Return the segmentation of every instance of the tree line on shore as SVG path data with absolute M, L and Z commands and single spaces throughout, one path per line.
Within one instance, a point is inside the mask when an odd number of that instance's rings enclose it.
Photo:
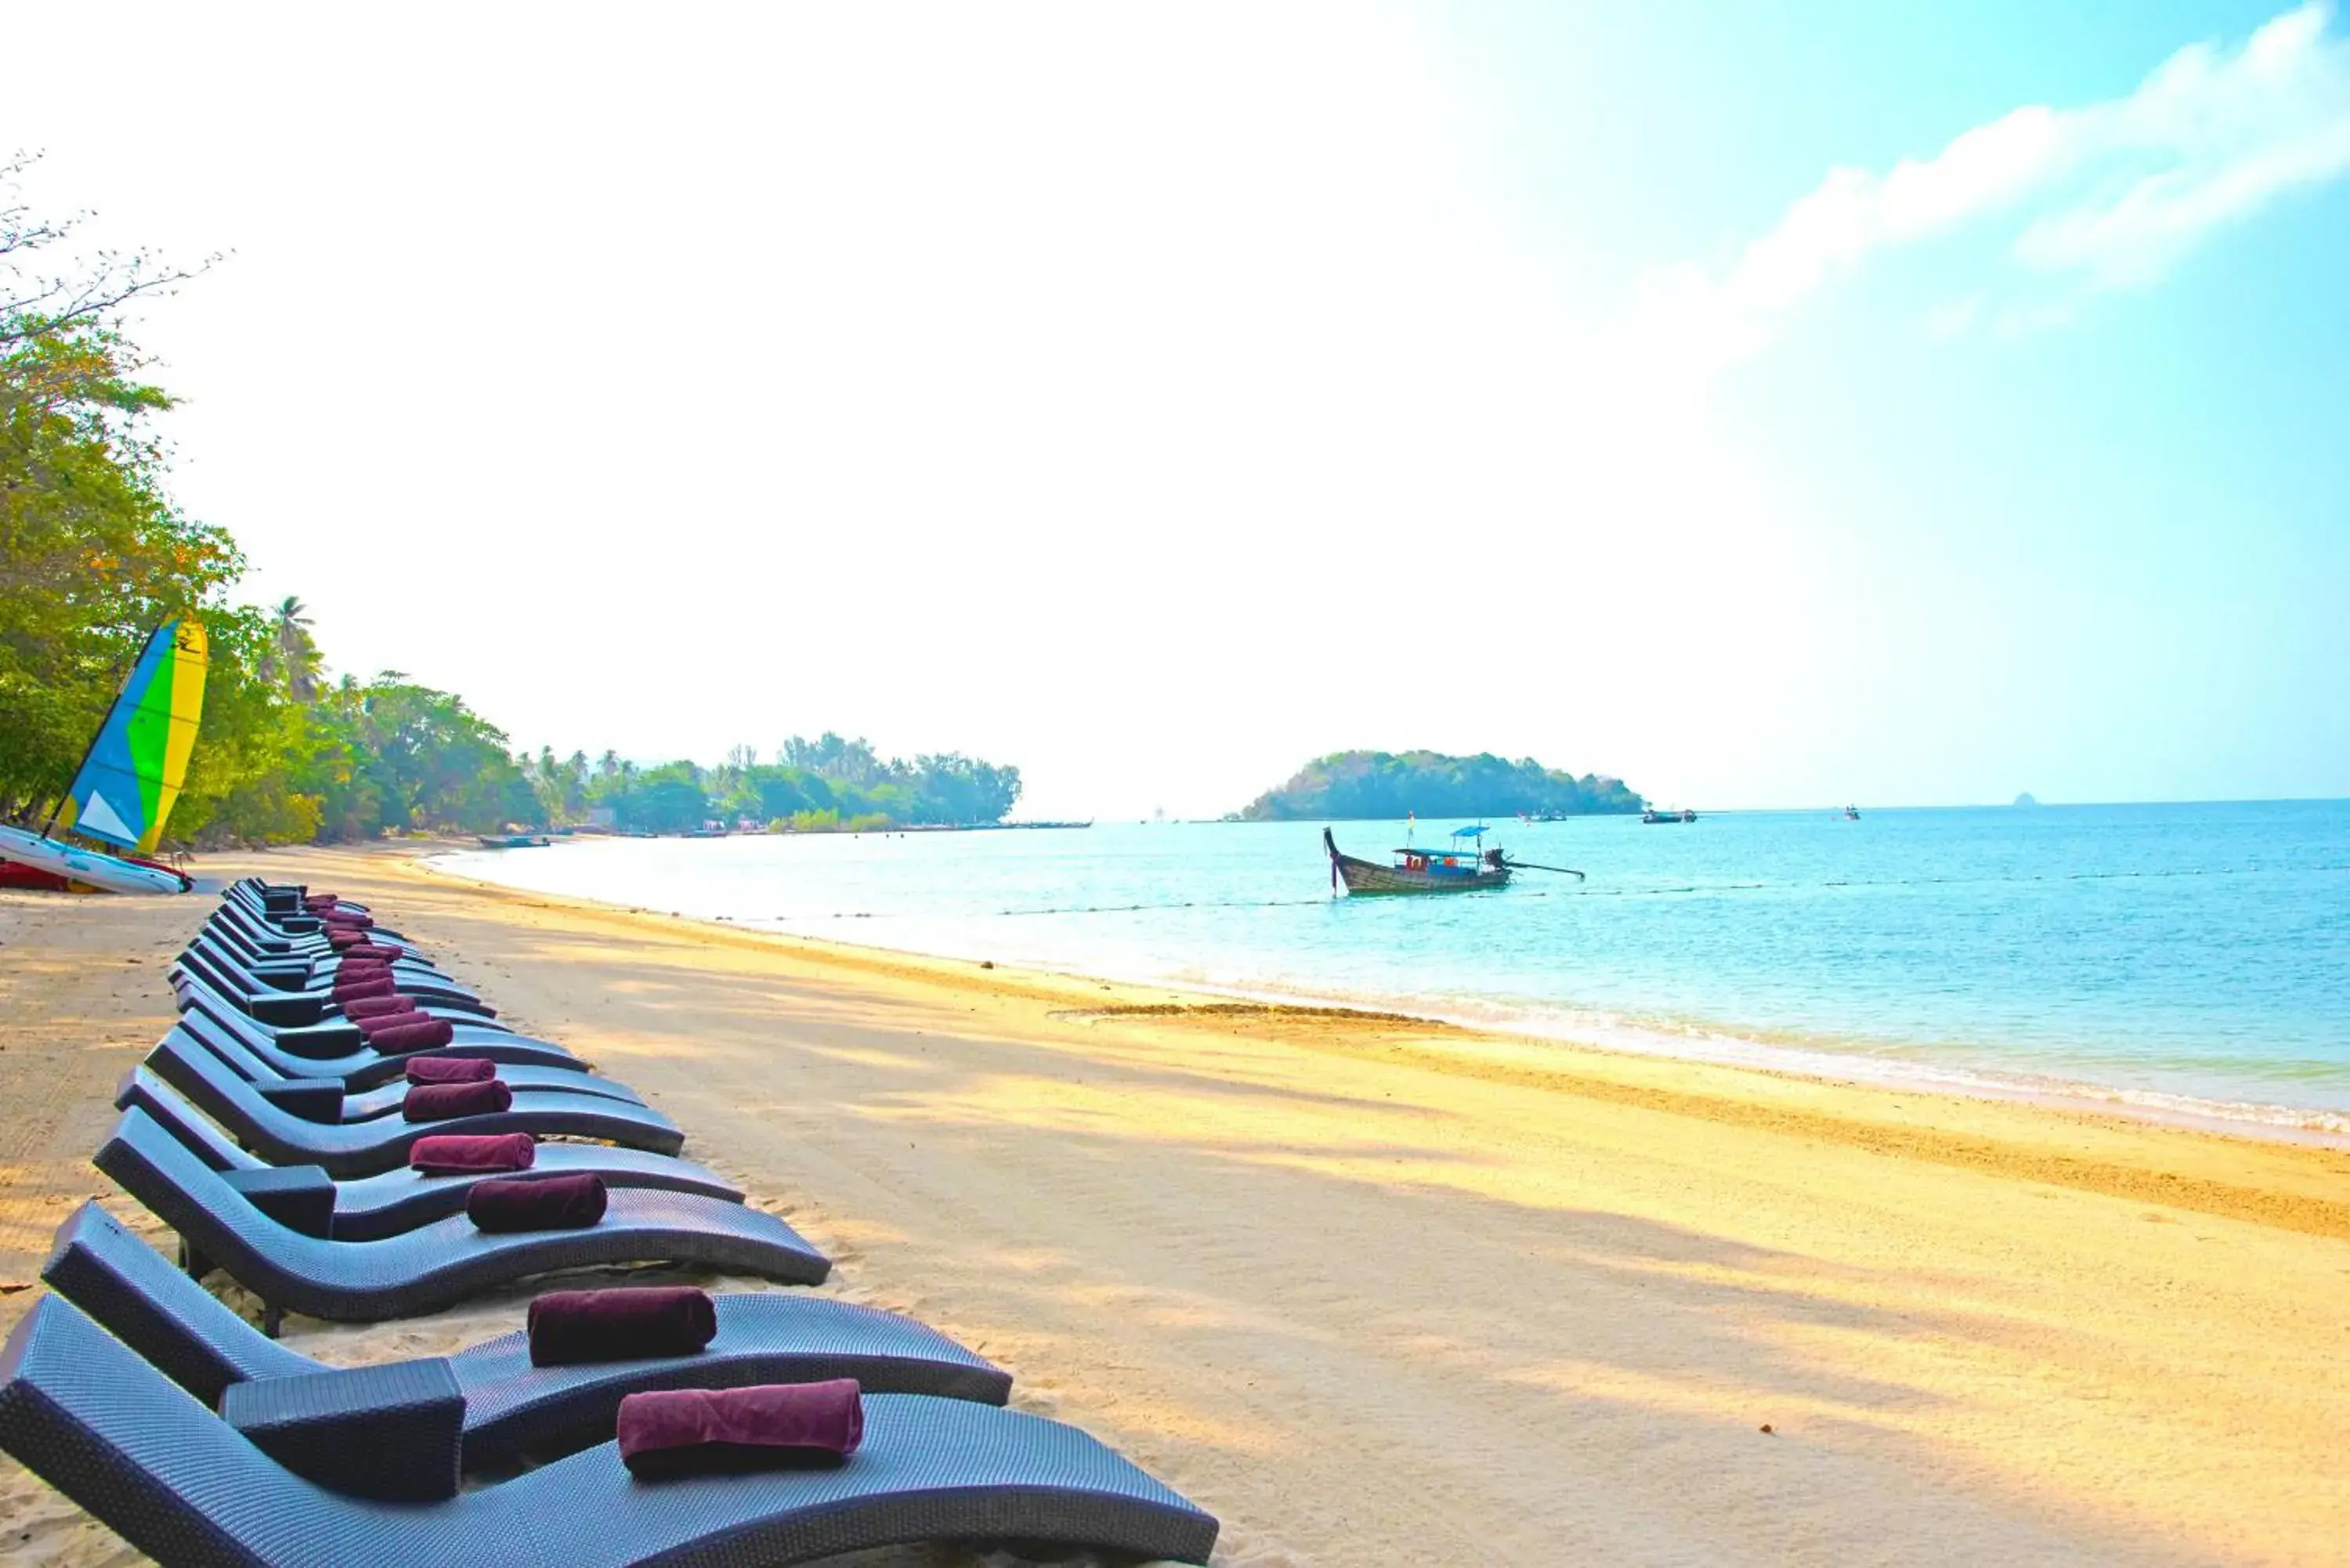
M 1644 800 L 1612 775 L 1574 774 L 1546 768 L 1531 757 L 1512 762 L 1487 753 L 1465 757 L 1417 750 L 1399 753 L 1358 750 L 1333 753 L 1309 763 L 1284 784 L 1259 796 L 1236 815 L 1238 820 L 1268 821 L 1323 819 L 1399 820 L 1410 815 L 1446 818 L 1639 813 Z
M 455 694 L 421 684 L 400 671 L 331 680 L 299 599 L 264 607 L 234 600 L 247 561 L 226 529 L 188 517 L 169 494 L 167 454 L 154 422 L 174 400 L 146 378 L 152 362 L 124 335 L 123 310 L 133 299 L 166 292 L 203 269 L 170 269 L 144 253 L 51 265 L 74 223 L 39 219 L 16 194 L 27 159 L 0 161 L 0 820 L 36 824 L 53 812 L 149 632 L 180 616 L 199 616 L 211 642 L 203 722 L 166 843 L 196 846 L 344 841 L 406 831 L 486 831 L 581 823 L 608 813 L 619 828 L 665 832 L 746 818 L 797 830 L 1000 821 L 1019 793 L 1018 771 L 951 754 L 884 761 L 863 741 L 792 739 L 767 765 L 743 746 L 711 769 L 685 761 L 643 769 L 615 755 L 515 755 L 506 733 Z

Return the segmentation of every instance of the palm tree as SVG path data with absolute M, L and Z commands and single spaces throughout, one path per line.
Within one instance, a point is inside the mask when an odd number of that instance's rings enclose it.
M 295 596 L 288 595 L 276 608 L 273 615 L 274 643 L 263 655 L 260 672 L 265 680 L 283 682 L 296 701 L 307 705 L 317 699 L 323 663 L 311 634 L 307 607 Z

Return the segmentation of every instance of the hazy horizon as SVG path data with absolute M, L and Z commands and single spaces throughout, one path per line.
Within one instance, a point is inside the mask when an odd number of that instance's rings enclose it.
M 303 597 L 337 671 L 399 670 L 463 695 L 523 747 L 700 760 L 832 729 L 893 754 L 956 749 L 1022 767 L 1024 817 L 1220 816 L 1324 753 L 1357 746 L 1525 756 L 1701 810 L 1910 802 L 2071 804 L 2350 796 L 2350 447 L 2340 435 L 2350 396 L 2350 28 L 2324 5 L 1977 5 L 1941 15 L 1827 4 L 1773 16 L 1722 1 L 1665 11 L 1587 5 L 682 10 L 637 15 L 432 6 L 229 19 L 140 5 L 109 14 L 104 112 L 79 71 L 19 72 L 0 109 L 0 150 L 41 151 L 26 192 L 42 211 L 97 210 L 86 244 L 233 255 L 132 323 L 182 407 L 163 418 L 180 503 L 234 533 L 254 562 L 242 597 Z M 68 11 L 25 11 L 11 30 L 24 58 L 73 58 L 90 25 Z

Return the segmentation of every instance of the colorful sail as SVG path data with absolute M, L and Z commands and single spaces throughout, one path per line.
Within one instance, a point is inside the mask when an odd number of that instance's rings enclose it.
M 209 645 L 202 623 L 189 618 L 164 625 L 151 636 L 109 713 L 69 792 L 65 823 L 76 832 L 143 855 L 153 852 L 179 794 L 199 729 Z

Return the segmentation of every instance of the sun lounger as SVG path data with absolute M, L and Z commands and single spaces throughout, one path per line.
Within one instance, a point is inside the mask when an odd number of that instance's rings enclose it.
M 428 1176 L 404 1167 L 372 1176 L 332 1181 L 326 1234 L 335 1240 L 376 1240 L 465 1211 L 466 1195 L 480 1175 Z M 708 1168 L 681 1158 L 602 1144 L 552 1141 L 540 1144 L 527 1176 L 597 1174 L 610 1187 L 645 1187 L 700 1194 L 728 1201 L 742 1202 L 743 1194 Z M 257 1172 L 312 1168 L 275 1166 L 237 1147 L 166 1083 L 150 1075 L 143 1076 L 124 1107 L 141 1110 L 213 1168 L 243 1181 Z
M 790 1283 L 821 1283 L 829 1262 L 778 1218 L 743 1205 L 697 1194 L 633 1188 L 612 1189 L 601 1221 L 577 1230 L 484 1233 L 462 1216 L 441 1220 L 400 1234 L 369 1241 L 324 1239 L 280 1223 L 140 1109 L 125 1112 L 92 1162 L 181 1235 L 192 1256 L 218 1265 L 264 1301 L 270 1328 L 284 1309 L 337 1321 L 373 1322 L 434 1312 L 490 1286 L 555 1270 L 656 1262 L 754 1274 Z
M 281 966 L 250 964 L 225 955 L 202 935 L 183 950 L 172 967 L 174 975 L 183 970 L 197 976 L 242 1010 L 276 1026 L 299 1027 L 338 1015 L 334 992 L 336 970 L 296 961 Z M 428 1008 L 487 1021 L 495 1012 L 466 988 L 422 966 L 395 961 L 389 971 L 396 988 Z
M 268 1030 L 232 1012 L 226 1021 L 211 1007 L 198 1003 L 182 1011 L 180 1026 L 210 1044 L 227 1041 L 281 1076 L 338 1080 L 354 1090 L 404 1078 L 406 1063 L 419 1056 L 475 1056 L 515 1066 L 528 1065 L 584 1075 L 591 1069 L 559 1045 L 509 1033 L 500 1035 L 469 1034 L 462 1045 L 452 1033 L 452 1044 L 416 1052 L 384 1052 L 368 1046 L 338 1055 L 321 1057 L 299 1055 L 281 1048 Z
M 369 1046 L 356 1027 L 345 1026 L 336 1031 L 276 1029 L 229 1005 L 198 982 L 179 986 L 182 1015 L 201 1014 L 258 1057 L 290 1074 L 298 1069 L 314 1075 L 331 1076 L 373 1073 L 378 1079 L 399 1075 L 399 1063 L 407 1054 L 386 1054 Z M 452 1021 L 452 1044 L 421 1054 L 477 1055 L 505 1063 L 587 1070 L 586 1065 L 561 1044 L 512 1033 L 500 1026 L 476 1028 Z
M 171 1033 L 209 1053 L 250 1084 L 265 1086 L 275 1085 L 331 1085 L 341 1092 L 340 1120 L 356 1121 L 400 1114 L 407 1085 L 405 1077 L 383 1075 L 371 1085 L 358 1087 L 346 1076 L 288 1069 L 310 1064 L 276 1054 L 287 1065 L 265 1058 L 203 1014 L 191 1012 Z M 641 1097 L 628 1085 L 578 1068 L 499 1063 L 495 1075 L 516 1091 L 530 1088 L 593 1095 L 640 1105 Z M 392 1058 L 396 1072 L 400 1059 Z
M 183 1094 L 241 1143 L 273 1165 L 318 1165 L 338 1179 L 372 1175 L 405 1165 L 415 1138 L 436 1134 L 531 1133 L 536 1136 L 597 1138 L 663 1155 L 676 1155 L 685 1143 L 682 1132 L 656 1109 L 601 1096 L 534 1089 L 516 1091 L 508 1110 L 418 1122 L 389 1117 L 361 1123 L 313 1122 L 276 1104 L 202 1051 L 166 1037 L 124 1081 L 115 1103 L 121 1107 L 135 1096 L 142 1072 L 161 1077 Z
M 864 1446 L 838 1468 L 704 1476 L 650 1483 L 632 1479 L 611 1444 L 601 1444 L 507 1481 L 435 1502 L 388 1505 L 348 1498 L 290 1472 L 60 1297 L 38 1301 L 0 1353 L 0 1446 L 141 1551 L 163 1563 L 235 1565 L 395 1563 L 410 1568 L 615 1568 L 636 1563 L 785 1566 L 887 1545 L 935 1541 L 1052 1542 L 1113 1554 L 1205 1563 L 1214 1545 L 1217 1521 L 1083 1432 L 1049 1420 L 973 1402 L 883 1393 L 866 1399 Z
M 525 1451 L 543 1456 L 610 1438 L 618 1401 L 627 1393 L 673 1387 L 715 1388 L 852 1377 L 868 1392 L 924 1394 L 1001 1405 L 1012 1386 L 1010 1375 L 936 1332 L 904 1317 L 812 1294 L 739 1292 L 716 1293 L 718 1334 L 698 1355 L 541 1367 L 531 1365 L 526 1334 L 513 1333 L 460 1350 L 446 1360 L 465 1404 L 462 1430 L 464 1468 L 499 1466 Z M 92 1201 L 84 1203 L 59 1230 L 42 1278 L 205 1404 L 216 1407 L 228 1385 L 254 1380 L 333 1375 L 331 1368 L 265 1336 Z

